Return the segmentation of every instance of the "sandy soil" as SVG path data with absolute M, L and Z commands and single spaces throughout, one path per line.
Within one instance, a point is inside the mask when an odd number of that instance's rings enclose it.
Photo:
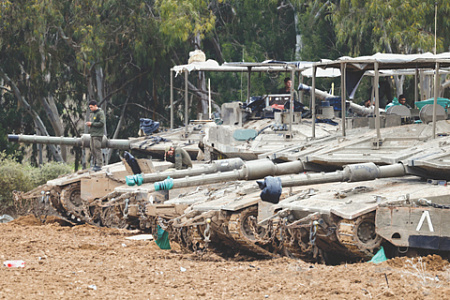
M 81 299 L 246 299 L 448 299 L 450 295 L 450 264 L 438 256 L 430 256 L 416 259 L 396 258 L 380 264 L 364 263 L 330 266 L 311 264 L 287 258 L 254 261 L 225 260 L 211 253 L 200 256 L 189 253 L 182 253 L 176 245 L 172 244 L 173 250 L 160 250 L 153 241 L 135 241 L 124 239 L 131 234 L 125 231 L 87 226 L 66 227 L 51 221 L 43 225 L 32 216 L 26 216 L 5 224 L 0 224 L 0 256 L 2 260 L 25 260 L 26 268 L 14 268 L 0 267 L 0 299 L 58 299 L 75 297 Z

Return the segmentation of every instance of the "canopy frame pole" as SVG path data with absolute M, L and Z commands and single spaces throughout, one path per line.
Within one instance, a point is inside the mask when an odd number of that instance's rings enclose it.
M 311 95 L 311 99 L 312 123 L 312 137 L 314 140 L 315 136 L 315 131 L 316 111 L 315 95 L 316 81 L 316 76 L 317 66 L 315 65 L 313 65 L 312 74 L 312 84 Z
M 248 67 L 248 74 L 247 78 L 248 76 L 247 89 L 247 97 L 246 102 L 248 103 L 250 99 L 251 82 L 251 73 L 252 67 Z
M 437 101 L 439 90 L 439 69 L 440 65 L 437 61 L 435 67 L 434 94 L 433 113 L 433 139 L 437 138 L 436 137 L 436 124 L 437 118 L 436 114 L 437 106 Z
M 419 71 L 416 67 L 415 72 L 415 81 L 414 96 L 414 100 L 415 102 L 419 101 L 418 87 L 419 81 Z
M 291 69 L 291 77 L 292 83 L 290 91 L 290 120 L 289 124 L 290 138 L 292 138 L 292 130 L 294 111 L 294 95 L 295 77 L 295 73 L 294 69 Z
M 188 127 L 188 107 L 188 71 L 186 70 L 184 71 L 185 75 L 185 131 L 187 137 Z
M 375 78 L 374 78 L 375 98 L 375 113 L 376 111 L 375 119 L 375 123 L 377 136 L 377 140 L 376 145 L 377 143 L 377 148 L 379 148 L 381 140 L 380 125 L 380 112 L 379 107 L 380 109 L 379 96 L 379 63 L 376 61 L 374 64 Z
M 345 125 L 346 117 L 346 63 L 341 63 L 341 105 L 342 131 L 342 135 L 346 137 L 346 123 Z
M 174 115 L 173 100 L 174 96 L 173 91 L 173 72 L 172 74 L 173 69 L 171 69 L 170 74 L 170 128 L 172 131 L 174 124 Z

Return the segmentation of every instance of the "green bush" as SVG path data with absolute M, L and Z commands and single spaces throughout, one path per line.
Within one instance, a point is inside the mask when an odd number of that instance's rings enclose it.
M 33 181 L 35 186 L 33 188 L 46 183 L 48 181 L 56 178 L 62 175 L 65 175 L 73 172 L 72 167 L 66 164 L 54 162 L 48 162 L 50 163 L 45 163 L 45 164 L 38 168 L 34 168 L 34 177 Z
M 7 156 L 0 152 L 0 209 L 5 209 L 13 205 L 12 191 L 16 190 L 27 191 L 33 188 L 33 182 L 29 166 L 22 165 L 16 162 L 11 156 Z
M 30 164 L 24 163 L 19 163 L 15 160 L 14 155 L 6 155 L 5 152 L 0 152 L 0 212 L 3 212 L 14 205 L 13 197 L 12 193 L 14 190 L 26 192 L 44 183 L 61 175 L 71 173 L 71 167 L 67 165 L 53 162 L 45 164 L 39 168 L 32 167 Z

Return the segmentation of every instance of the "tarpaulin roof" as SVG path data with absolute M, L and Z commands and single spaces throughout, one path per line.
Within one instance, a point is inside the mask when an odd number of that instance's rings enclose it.
M 189 72 L 196 71 L 207 71 L 230 72 L 285 72 L 293 70 L 300 71 L 312 66 L 314 62 L 305 62 L 301 61 L 295 62 L 285 62 L 272 60 L 261 62 L 237 62 L 225 63 L 221 65 L 215 60 L 210 59 L 204 62 L 194 62 L 190 64 L 174 66 L 171 70 L 178 74 L 185 71 Z
M 323 60 L 315 64 L 319 68 L 340 68 L 341 64 L 345 62 L 347 71 L 362 71 L 373 70 L 375 63 L 378 63 L 378 69 L 413 69 L 417 68 L 424 69 L 435 69 L 436 62 L 440 62 L 440 67 L 450 67 L 450 52 L 441 53 L 436 55 L 428 52 L 423 54 L 401 54 L 377 53 L 371 56 L 362 56 L 353 58 L 348 56 L 344 56 L 332 61 L 330 60 Z

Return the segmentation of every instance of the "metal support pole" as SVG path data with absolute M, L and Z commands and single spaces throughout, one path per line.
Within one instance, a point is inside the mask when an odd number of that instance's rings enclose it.
M 415 102 L 419 101 L 418 88 L 419 71 L 417 68 L 415 71 L 415 81 L 414 96 L 414 100 Z
M 299 93 L 299 101 L 304 104 L 304 94 L 303 90 L 300 90 Z M 299 72 L 299 84 L 302 83 L 303 83 L 303 74 L 302 76 L 301 72 Z
M 173 117 L 174 119 L 173 112 L 174 114 L 173 101 L 173 79 L 172 68 L 170 71 L 170 129 L 173 129 L 174 122 Z
M 315 94 L 316 82 L 316 72 L 317 68 L 314 64 L 313 68 L 312 77 L 311 102 L 313 103 L 311 104 L 312 116 L 312 138 L 315 138 L 315 130 L 316 112 Z
M 248 74 L 247 91 L 247 99 L 246 101 L 247 103 L 250 99 L 250 95 L 251 83 L 251 71 L 252 67 L 248 67 Z
M 377 135 L 377 144 L 379 143 L 381 139 L 380 126 L 380 113 L 379 109 L 380 105 L 379 100 L 379 67 L 378 62 L 375 62 L 374 65 L 375 76 L 374 80 L 375 94 L 375 123 Z
M 185 70 L 185 131 L 187 135 L 188 127 L 188 92 L 188 72 L 189 71 Z
M 346 65 L 345 63 L 341 63 L 341 105 L 342 131 L 342 135 L 346 137 L 346 123 L 345 125 L 346 119 L 346 70 Z
M 292 127 L 293 121 L 294 103 L 294 95 L 295 77 L 295 72 L 293 68 L 291 71 L 291 77 L 292 83 L 290 91 L 290 119 L 289 124 L 290 138 L 292 138 Z
M 437 138 L 436 137 L 436 117 L 437 101 L 439 90 L 439 66 L 440 68 L 439 62 L 436 62 L 435 71 L 434 90 L 434 94 L 433 113 L 433 139 Z

